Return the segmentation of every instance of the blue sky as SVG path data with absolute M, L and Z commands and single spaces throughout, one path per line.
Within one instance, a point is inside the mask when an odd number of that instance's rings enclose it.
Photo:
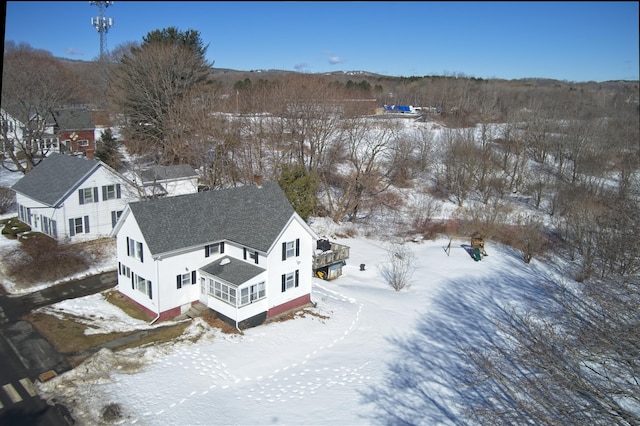
M 147 32 L 172 26 L 182 30 L 197 30 L 208 47 L 207 57 L 216 67 L 242 70 L 273 69 L 297 70 L 310 73 L 361 70 L 395 76 L 462 75 L 473 77 L 514 79 L 532 77 L 574 81 L 639 80 L 639 2 L 264 2 L 241 2 L 115 1 L 103 14 L 114 19 L 114 25 L 107 34 L 107 49 L 129 41 L 141 42 Z M 98 17 L 98 7 L 87 1 L 7 1 L 5 39 L 50 51 L 54 56 L 91 61 L 100 55 L 100 36 L 91 23 L 91 17 Z

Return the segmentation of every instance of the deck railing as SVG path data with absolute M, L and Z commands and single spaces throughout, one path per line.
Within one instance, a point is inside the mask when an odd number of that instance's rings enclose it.
M 347 260 L 349 257 L 349 247 L 347 246 L 331 242 L 331 249 L 323 252 L 318 252 L 314 254 L 313 259 L 313 269 L 315 270 L 327 266 L 332 265 L 339 262 Z

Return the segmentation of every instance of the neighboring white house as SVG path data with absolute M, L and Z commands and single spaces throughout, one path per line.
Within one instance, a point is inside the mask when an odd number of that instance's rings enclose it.
M 220 317 L 239 327 L 254 326 L 282 313 L 305 305 L 311 301 L 312 261 L 317 236 L 293 208 L 276 182 L 266 182 L 262 185 L 251 185 L 228 189 L 204 192 L 130 203 L 127 207 L 111 235 L 116 237 L 119 291 L 160 320 L 170 319 L 185 312 L 195 303 L 199 301 L 218 313 Z
M 52 153 L 11 187 L 15 191 L 19 219 L 31 226 L 32 230 L 42 232 L 60 240 L 69 238 L 73 241 L 99 238 L 108 236 L 119 218 L 128 202 L 138 200 L 134 184 L 101 161 L 55 153 Z
M 61 149 L 57 135 L 55 135 L 53 118 L 48 114 L 43 116 L 32 109 L 25 111 L 24 108 L 15 103 L 8 103 L 0 108 L 0 129 L 2 132 L 0 143 L 0 152 L 5 154 L 11 152 L 18 155 L 22 147 L 26 147 L 35 152 L 39 151 L 44 154 L 51 152 L 60 152 Z M 29 134 L 29 128 L 34 140 L 25 140 L 25 135 Z

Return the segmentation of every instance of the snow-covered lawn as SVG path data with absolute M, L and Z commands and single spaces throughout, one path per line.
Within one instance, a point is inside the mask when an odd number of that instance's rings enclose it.
M 479 262 L 473 261 L 462 245 L 469 241 L 453 241 L 449 256 L 444 249 L 449 241 L 445 239 L 408 244 L 417 259 L 411 286 L 397 293 L 384 283 L 378 269 L 387 257 L 387 243 L 364 238 L 333 239 L 351 247 L 351 256 L 342 277 L 330 282 L 314 278 L 312 299 L 318 306 L 292 320 L 273 323 L 245 330 L 243 335 L 226 335 L 211 329 L 202 321 L 195 319 L 189 331 L 202 337 L 194 343 L 186 339 L 172 344 L 113 353 L 104 350 L 75 369 L 39 386 L 41 394 L 68 404 L 81 424 L 97 424 L 103 407 L 110 403 L 119 403 L 123 413 L 123 424 L 160 425 L 172 424 L 195 425 L 227 424 L 254 425 L 270 424 L 349 425 L 375 423 L 376 410 L 373 404 L 366 403 L 364 395 L 387 382 L 390 363 L 405 355 L 394 340 L 417 338 L 429 344 L 422 348 L 434 365 L 425 365 L 424 377 L 436 400 L 442 398 L 446 404 L 451 389 L 447 389 L 447 365 L 455 366 L 456 345 L 462 339 L 471 344 L 481 334 L 494 332 L 489 317 L 501 307 L 513 303 L 524 303 L 536 294 L 536 284 L 553 276 L 551 270 L 535 260 L 529 265 L 523 263 L 518 253 L 506 247 L 487 244 L 488 257 Z M 125 329 L 143 325 L 119 313 L 98 295 L 60 303 L 52 308 L 83 315 L 93 314 L 94 323 L 105 321 Z M 425 403 L 423 424 L 447 423 L 436 404 Z M 458 416 L 462 415 L 453 404 L 449 409 Z M 95 319 L 96 312 L 102 312 L 103 320 Z

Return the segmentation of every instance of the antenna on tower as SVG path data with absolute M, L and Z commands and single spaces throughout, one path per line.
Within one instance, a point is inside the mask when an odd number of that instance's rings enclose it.
M 91 23 L 96 29 L 100 35 L 100 59 L 103 60 L 107 50 L 106 47 L 106 34 L 111 26 L 112 28 L 114 22 L 112 18 L 108 18 L 104 16 L 104 10 L 109 6 L 113 5 L 114 1 L 90 1 L 90 5 L 97 5 L 99 12 L 99 16 L 95 18 L 91 17 Z

